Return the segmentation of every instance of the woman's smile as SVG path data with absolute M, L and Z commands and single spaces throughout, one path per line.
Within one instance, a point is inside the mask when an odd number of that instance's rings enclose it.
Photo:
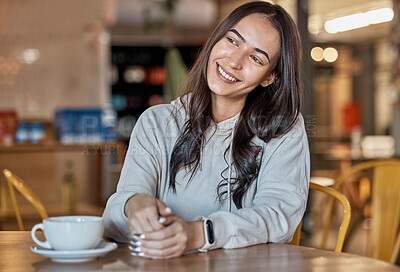
M 240 81 L 239 80 L 229 73 L 227 72 L 217 63 L 217 74 L 218 72 L 220 79 L 221 77 L 223 81 L 230 83 L 234 83 L 238 81 Z

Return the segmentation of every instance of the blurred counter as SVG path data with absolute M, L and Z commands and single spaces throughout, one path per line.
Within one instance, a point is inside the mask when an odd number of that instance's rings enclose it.
M 115 191 L 119 173 L 125 153 L 125 143 L 116 142 L 81 144 L 72 144 L 68 145 L 50 141 L 45 143 L 12 145 L 8 147 L 0 146 L 0 163 L 1 171 L 5 168 L 9 169 L 23 180 L 42 201 L 46 208 L 50 206 L 62 205 L 62 185 L 67 163 L 72 161 L 77 187 L 77 202 L 99 207 L 103 207 L 105 202 L 110 194 Z M 8 198 L 8 191 L 6 183 L 1 176 L 0 189 L 0 213 L 12 210 Z M 22 203 L 26 203 L 24 199 L 21 197 L 17 200 Z

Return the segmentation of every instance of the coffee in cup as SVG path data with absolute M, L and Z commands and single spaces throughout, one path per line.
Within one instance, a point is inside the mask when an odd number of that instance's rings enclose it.
M 43 220 L 43 222 L 34 226 L 31 231 L 31 235 L 34 242 L 38 245 L 44 248 L 58 250 L 83 250 L 95 248 L 98 245 L 102 238 L 104 229 L 102 217 L 94 216 L 62 216 L 58 217 L 51 217 Z M 43 230 L 46 241 L 40 241 L 36 236 L 36 231 L 40 229 Z

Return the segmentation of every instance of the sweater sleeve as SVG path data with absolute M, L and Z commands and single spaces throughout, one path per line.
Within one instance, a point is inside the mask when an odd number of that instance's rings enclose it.
M 125 204 L 129 198 L 136 194 L 141 193 L 156 197 L 157 187 L 157 182 L 161 173 L 160 160 L 160 152 L 155 131 L 156 124 L 152 123 L 152 118 L 148 118 L 149 113 L 146 112 L 141 115 L 132 132 L 128 149 L 125 157 L 125 161 L 122 169 L 116 192 L 108 199 L 105 210 L 103 214 L 104 228 L 104 236 L 110 238 L 114 239 L 119 242 L 127 242 L 131 237 L 127 218 L 124 212 Z
M 253 201 L 252 207 L 245 207 L 232 213 L 225 211 L 218 211 L 208 216 L 214 221 L 214 227 L 216 243 L 212 248 L 238 248 L 261 243 L 273 242 L 282 243 L 290 241 L 305 211 L 308 194 L 310 170 L 309 153 L 308 143 L 303 122 L 298 122 L 296 126 L 286 135 L 265 144 L 260 172 L 257 181 L 257 186 Z

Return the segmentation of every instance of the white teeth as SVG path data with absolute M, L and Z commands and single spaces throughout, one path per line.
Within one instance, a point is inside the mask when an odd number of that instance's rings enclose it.
M 218 69 L 221 75 L 225 78 L 233 82 L 235 82 L 239 80 L 225 73 L 222 68 L 218 65 Z

